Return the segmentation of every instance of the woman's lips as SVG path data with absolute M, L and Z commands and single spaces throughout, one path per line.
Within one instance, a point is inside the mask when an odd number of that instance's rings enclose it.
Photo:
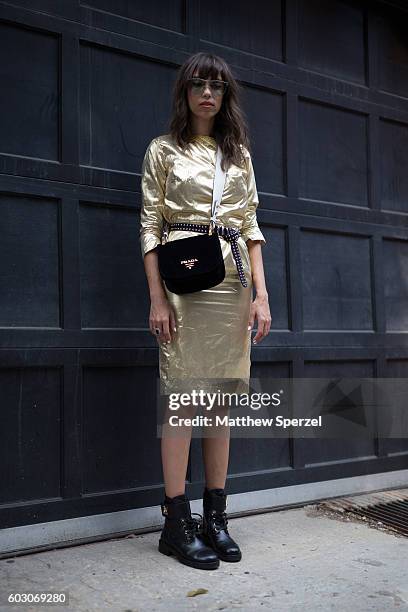
M 211 103 L 200 103 L 201 106 L 212 107 L 215 105 Z

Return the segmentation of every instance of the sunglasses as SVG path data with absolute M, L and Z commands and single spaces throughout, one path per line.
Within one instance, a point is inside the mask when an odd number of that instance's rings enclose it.
M 207 81 L 214 96 L 220 96 L 224 94 L 228 86 L 228 82 L 220 80 L 207 80 L 195 77 L 188 80 L 188 85 L 192 94 L 195 95 L 202 95 L 205 89 Z

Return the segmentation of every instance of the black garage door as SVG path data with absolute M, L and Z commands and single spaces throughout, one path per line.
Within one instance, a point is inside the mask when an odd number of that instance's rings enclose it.
M 140 174 L 144 151 L 152 138 L 167 131 L 171 89 L 178 66 L 195 50 L 209 50 L 225 57 L 244 86 L 260 203 L 258 219 L 269 244 L 263 249 L 273 322 L 270 336 L 252 351 L 254 377 L 408 377 L 408 172 L 408 17 L 400 4 L 331 0 L 205 0 L 144 1 L 118 0 L 14 0 L 12 4 L 0 1 L 0 181 L 0 461 L 1 477 L 0 528 L 160 504 L 162 496 L 160 441 L 156 436 L 155 401 L 158 353 L 155 340 L 148 331 L 148 293 L 139 246 Z M 408 468 L 408 440 L 365 440 L 232 440 L 228 490 L 234 493 Z M 201 496 L 203 475 L 199 439 L 193 439 L 188 475 L 191 498 Z

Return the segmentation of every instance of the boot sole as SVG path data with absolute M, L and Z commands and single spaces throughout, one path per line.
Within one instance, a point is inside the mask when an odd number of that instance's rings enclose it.
M 216 551 L 219 558 L 220 559 L 227 562 L 237 562 L 241 561 L 242 557 L 242 555 L 237 555 L 231 556 L 233 555 L 228 556 L 224 556 L 220 553 L 217 551 Z
M 177 550 L 173 549 L 169 544 L 160 539 L 158 548 L 159 552 L 168 556 L 173 555 L 182 563 L 188 566 L 199 569 L 217 569 L 219 566 L 219 558 L 213 562 L 203 562 L 195 561 L 188 559 L 180 554 Z

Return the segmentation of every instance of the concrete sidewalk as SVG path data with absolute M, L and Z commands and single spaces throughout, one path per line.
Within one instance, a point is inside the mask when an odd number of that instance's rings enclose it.
M 174 558 L 160 554 L 157 549 L 159 532 L 127 537 L 0 560 L 0 611 L 21 610 L 55 610 L 79 612 L 101 610 L 120 612 L 133 611 L 235 610 L 320 611 L 343 611 L 352 606 L 354 611 L 408 611 L 408 538 L 369 527 L 360 521 L 331 518 L 311 504 L 303 507 L 229 519 L 230 532 L 240 545 L 243 557 L 240 563 L 220 562 L 220 568 L 212 571 L 192 569 L 181 564 Z M 69 605 L 35 606 L 7 604 L 9 592 L 55 592 L 59 590 L 68 591 Z M 205 588 L 205 593 L 189 597 L 189 592 Z

